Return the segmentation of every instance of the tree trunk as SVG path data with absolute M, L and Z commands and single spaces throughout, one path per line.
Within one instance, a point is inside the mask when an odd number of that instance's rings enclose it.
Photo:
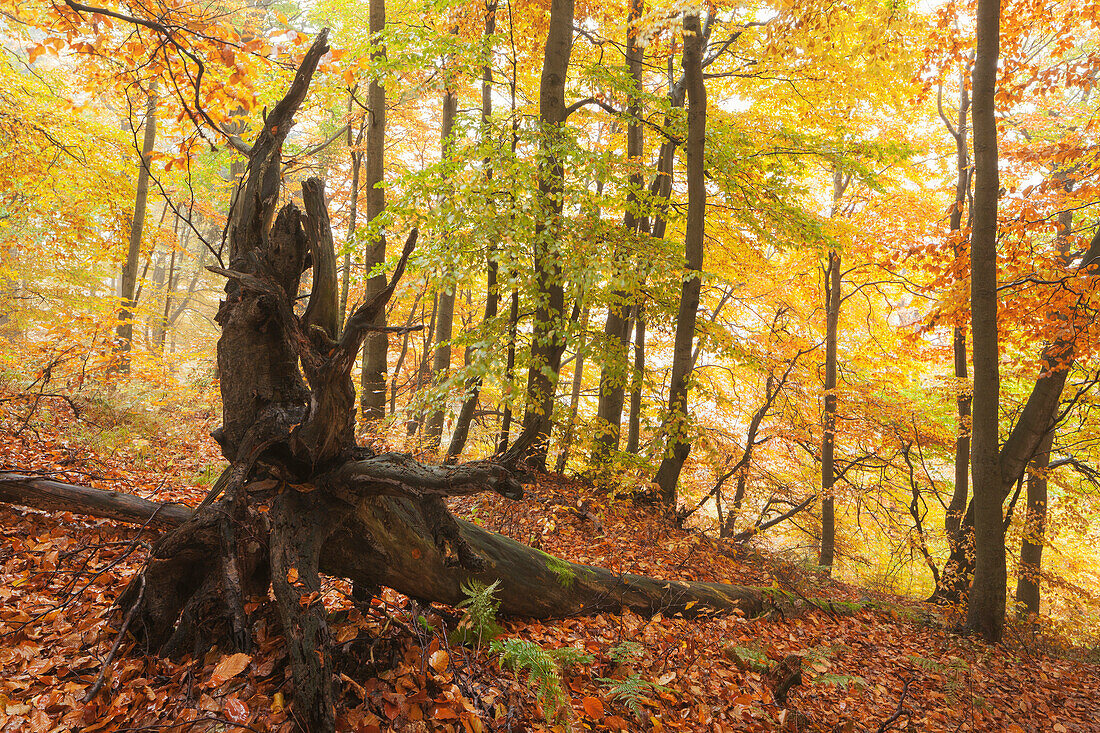
M 385 165 L 384 160 L 386 117 L 386 94 L 376 75 L 370 82 L 368 93 L 369 121 L 367 128 L 364 174 L 364 185 L 366 189 L 366 218 L 370 223 L 382 213 L 385 207 L 384 176 Z M 363 350 L 363 363 L 361 377 L 361 405 L 363 419 L 378 420 L 385 416 L 386 386 L 386 374 L 388 366 L 388 340 L 380 330 L 367 333 Z M 384 65 L 386 57 L 386 49 L 379 34 L 384 31 L 386 23 L 385 0 L 369 0 L 369 27 L 372 38 L 371 60 L 375 65 Z M 378 232 L 366 247 L 365 266 L 368 273 L 386 260 L 386 243 L 384 234 Z M 368 301 L 384 289 L 387 281 L 382 273 L 368 278 L 364 298 Z M 372 325 L 376 329 L 386 326 L 384 309 L 375 316 L 376 320 Z
M 630 326 L 631 294 L 624 288 L 618 288 L 610 294 L 602 347 L 603 361 L 601 370 L 596 424 L 597 432 L 594 438 L 593 462 L 597 465 L 603 464 L 619 449 L 625 388 L 629 373 L 627 352 L 630 339 Z M 639 23 L 643 10 L 642 0 L 631 0 L 627 20 L 626 64 L 632 83 L 627 114 L 629 121 L 627 129 L 627 164 L 632 170 L 629 181 L 623 224 L 629 238 L 638 235 L 642 217 L 637 216 L 644 185 L 641 160 L 644 150 L 644 142 L 641 99 L 644 47 L 638 43 Z M 629 269 L 629 260 L 616 263 L 622 270 L 614 275 L 621 280 Z
M 534 271 L 537 291 L 531 343 L 531 351 L 522 434 L 501 458 L 507 463 L 545 472 L 558 374 L 564 345 L 562 322 L 564 307 L 564 287 L 561 277 L 561 239 L 564 186 L 564 166 L 560 152 L 564 141 L 562 128 L 566 120 L 565 87 L 573 40 L 574 0 L 551 0 L 549 25 L 540 84 L 540 147 L 538 159 L 538 206 L 534 231 Z
M 645 372 L 645 332 L 646 324 L 644 303 L 640 301 L 635 305 L 635 313 L 633 318 L 635 325 L 634 356 L 634 365 L 631 377 L 631 395 L 629 403 L 628 436 L 627 434 L 626 452 L 635 455 L 639 452 L 640 442 L 640 424 L 642 401 L 642 390 Z
M 829 250 L 825 287 L 826 303 L 826 345 L 824 389 L 823 433 L 821 455 L 821 543 L 818 564 L 831 574 L 835 552 L 835 500 L 833 494 L 835 478 L 834 454 L 836 434 L 837 388 L 837 346 L 841 298 L 841 254 L 836 250 Z M 833 174 L 833 191 L 832 216 L 837 216 L 839 209 L 839 202 L 848 183 L 840 169 L 836 167 Z
M 955 486 L 945 519 L 945 528 L 949 544 L 952 548 L 960 541 L 959 532 L 961 521 L 967 502 L 969 483 L 971 391 L 968 376 L 965 326 L 960 324 L 954 328 L 953 339 L 954 373 L 957 383 L 957 431 L 955 459 Z M 965 78 L 960 78 L 960 97 L 957 120 L 957 128 L 951 131 L 956 143 L 957 179 L 955 200 L 949 221 L 950 230 L 958 234 L 961 230 L 963 214 L 970 186 L 970 164 L 967 140 L 967 130 L 970 99 Z M 965 243 L 960 240 L 956 250 L 956 257 L 960 258 L 966 254 Z
M 433 339 L 439 306 L 439 297 L 435 294 L 432 301 L 432 310 L 429 321 L 429 325 L 425 333 L 422 345 L 421 356 L 410 396 L 410 404 L 414 403 L 418 394 L 430 380 L 429 355 L 432 351 Z M 409 419 L 406 427 L 408 436 L 414 435 L 424 421 L 424 410 L 419 408 L 415 417 Z
M 511 295 L 509 313 L 506 364 L 504 382 L 510 392 L 514 382 L 515 372 L 516 349 L 519 315 L 519 296 L 518 289 L 513 288 Z M 503 455 L 508 450 L 513 412 L 511 399 L 506 399 L 503 408 L 500 432 L 495 453 Z
M 342 266 L 340 300 L 339 310 L 342 322 L 347 313 L 347 305 L 350 286 L 351 258 L 351 251 L 355 238 L 357 226 L 358 202 L 363 154 L 358 147 L 362 142 L 365 126 L 360 123 L 358 134 L 353 137 L 353 125 L 349 120 L 346 141 L 349 151 L 351 166 L 351 178 L 349 196 L 349 207 L 347 227 L 347 241 Z M 349 92 L 348 109 L 348 114 L 352 114 L 354 101 L 354 89 Z
M 1003 631 L 1006 597 L 1006 569 L 1002 505 L 1004 497 L 1001 467 L 998 459 L 999 381 L 997 318 L 997 275 L 996 268 L 997 218 L 999 187 L 997 133 L 994 111 L 1000 23 L 1000 0 L 977 0 L 977 47 L 972 80 L 975 165 L 975 191 L 971 245 L 971 292 L 974 372 L 972 449 L 975 545 L 974 577 L 971 584 L 965 630 L 980 635 L 991 644 L 999 641 Z
M 562 439 L 562 443 L 555 467 L 555 472 L 562 473 L 566 466 L 573 441 L 579 405 L 580 394 L 583 378 L 583 372 L 590 314 L 590 305 L 585 304 L 580 321 L 580 335 L 578 339 L 575 356 L 574 370 L 571 389 L 569 414 Z M 582 294 L 578 299 L 584 299 Z
M 485 10 L 484 41 L 484 62 L 482 72 L 482 140 L 487 149 L 491 141 L 492 90 L 493 76 L 491 60 L 491 45 L 496 26 L 497 0 L 488 0 Z M 477 376 L 468 379 L 465 385 L 463 405 L 456 420 L 447 452 L 447 459 L 453 459 L 460 455 L 468 438 L 471 422 L 478 403 L 482 378 Z M 491 329 L 497 315 L 500 297 L 497 285 L 498 266 L 495 245 L 491 244 L 487 259 L 486 299 L 483 322 L 485 328 Z M 491 182 L 493 178 L 492 160 L 487 152 L 483 162 L 487 182 Z
M 114 349 L 115 359 L 112 370 L 122 374 L 129 374 L 133 337 L 133 321 L 136 304 L 135 294 L 143 228 L 147 205 L 149 185 L 149 168 L 156 137 L 157 92 L 155 86 L 148 91 L 140 164 L 136 187 L 134 211 L 131 226 L 127 254 L 120 280 L 119 296 L 122 302 L 119 310 Z
M 1052 430 L 1040 445 L 1037 453 L 1030 465 L 1027 480 L 1027 511 L 1023 529 L 1016 595 L 1017 614 L 1021 620 L 1032 619 L 1038 616 L 1040 608 L 1040 589 L 1039 584 L 1047 514 L 1047 474 L 1053 435 Z
M 432 383 L 438 385 L 446 380 L 451 364 L 451 344 L 456 298 L 456 284 L 452 282 L 455 273 L 443 272 L 443 289 L 439 295 L 435 337 L 436 346 L 432 364 Z M 457 94 L 449 85 L 443 98 L 441 130 L 441 161 L 445 163 L 450 159 L 453 142 L 453 128 L 455 116 L 457 112 Z M 432 412 L 425 427 L 425 434 L 428 449 L 439 449 L 445 418 L 446 398 L 440 407 Z M 449 232 L 443 231 L 440 235 L 444 241 L 449 237 Z M 457 27 L 452 32 L 457 33 Z
M 343 525 L 322 543 L 318 566 L 327 575 L 346 578 L 363 587 L 387 586 L 415 598 L 455 605 L 467 598 L 459 587 L 473 577 L 487 584 L 499 580 L 502 615 L 546 619 L 630 610 L 649 615 L 658 612 L 690 616 L 737 610 L 753 616 L 768 608 L 768 593 L 757 589 L 719 583 L 666 581 L 642 576 L 614 573 L 603 568 L 564 561 L 462 520 L 455 520 L 460 538 L 476 553 L 487 560 L 487 569 L 478 573 L 451 565 L 432 540 L 431 529 L 414 501 L 395 497 L 377 497 L 364 501 L 346 517 Z M 0 501 L 39 509 L 75 512 L 155 527 L 174 528 L 194 519 L 190 508 L 33 477 L 0 473 Z M 442 478 L 442 467 L 417 466 Z
M 665 427 L 668 443 L 665 454 L 653 482 L 658 484 L 663 503 L 670 508 L 675 508 L 679 475 L 691 447 L 687 437 L 687 402 L 695 324 L 699 302 L 703 261 L 706 194 L 704 175 L 704 154 L 707 106 L 706 91 L 702 71 L 702 57 L 706 43 L 702 33 L 698 14 L 685 15 L 683 22 L 684 44 L 682 63 L 688 100 L 686 154 L 686 177 L 688 189 L 688 210 L 685 237 L 685 265 L 687 272 L 683 280 L 677 317 L 667 417 Z
M 828 260 L 826 292 L 826 352 L 825 365 L 823 431 L 821 461 L 821 483 L 822 491 L 821 514 L 821 543 L 818 564 L 831 573 L 835 551 L 835 522 L 833 488 L 835 477 L 834 457 L 836 422 L 836 410 L 837 334 L 840 302 L 841 260 L 839 252 L 831 249 Z

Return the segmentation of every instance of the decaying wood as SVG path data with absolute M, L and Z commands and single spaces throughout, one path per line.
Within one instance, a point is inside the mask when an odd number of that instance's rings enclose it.
M 500 579 L 501 612 L 507 615 L 537 618 L 556 618 L 630 609 L 640 613 L 697 615 L 736 611 L 752 616 L 767 610 L 767 596 L 757 589 L 718 583 L 668 581 L 629 574 L 617 574 L 603 568 L 567 562 L 460 519 L 453 519 L 462 538 L 475 553 L 487 561 L 487 568 L 478 573 L 450 565 L 413 499 L 378 496 L 362 500 L 327 538 L 322 547 L 319 567 L 324 574 L 344 577 L 368 587 L 384 585 L 411 596 L 454 605 L 466 598 L 459 587 L 473 577 L 487 583 Z M 0 477 L 0 489 L 5 502 L 38 508 L 66 510 L 143 525 L 156 517 L 160 527 L 177 526 L 192 519 L 191 510 L 180 505 L 158 503 L 108 491 L 91 490 L 111 497 L 105 502 L 89 503 L 82 501 L 86 487 L 51 481 L 55 488 L 45 497 L 32 489 L 42 478 L 27 482 Z M 422 466 L 416 470 L 440 470 L 438 466 Z
M 184 505 L 152 502 L 135 496 L 61 482 L 46 478 L 12 473 L 0 473 L 0 501 L 48 511 L 67 511 L 129 522 L 134 522 L 159 529 L 174 527 L 180 525 L 192 515 L 192 509 Z

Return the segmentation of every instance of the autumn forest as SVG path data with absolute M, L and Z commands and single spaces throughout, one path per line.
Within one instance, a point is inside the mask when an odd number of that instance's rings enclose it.
M 0 1 L 0 731 L 737 731 L 1100 731 L 1100 413 L 1100 96 L 1100 3 L 1093 0 L 826 0 L 688 4 L 635 0 L 599 4 L 564 0 Z

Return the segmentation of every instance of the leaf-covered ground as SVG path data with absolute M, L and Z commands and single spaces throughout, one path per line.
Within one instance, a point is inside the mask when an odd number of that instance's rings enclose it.
M 521 504 L 483 495 L 455 502 L 459 514 L 563 558 L 672 579 L 712 580 L 767 587 L 787 600 L 788 613 L 762 618 L 692 619 L 608 615 L 548 622 L 503 619 L 503 639 L 525 639 L 547 650 L 574 646 L 592 657 L 561 672 L 566 707 L 557 711 L 526 672 L 503 667 L 498 653 L 448 644 L 462 612 L 446 608 L 425 608 L 393 592 L 356 607 L 344 582 L 330 580 L 327 591 L 339 668 L 340 729 L 350 731 L 672 730 L 701 731 L 792 729 L 858 731 L 1100 731 L 1100 665 L 1089 663 L 1090 653 L 1013 632 L 1005 644 L 993 648 L 950 634 L 940 609 L 822 580 L 771 558 L 672 528 L 651 511 L 605 497 L 583 482 L 554 476 L 539 479 Z M 120 621 L 110 604 L 139 566 L 155 534 L 130 525 L 62 513 L 49 514 L 0 505 L 0 731 L 277 731 L 293 729 L 292 681 L 275 621 L 260 614 L 252 654 L 211 653 L 178 663 L 147 657 L 127 639 L 104 670 Z M 180 414 L 174 407 L 150 408 L 155 435 L 127 428 L 128 420 L 90 404 L 76 423 L 65 405 L 41 406 L 32 422 L 26 421 L 27 405 L 17 400 L 0 405 L 0 470 L 36 471 L 66 480 L 167 501 L 199 502 L 217 471 L 219 454 L 207 437 L 210 416 Z M 790 655 L 802 657 L 803 681 L 791 689 L 784 707 L 776 703 L 768 670 Z M 83 700 L 102 673 L 103 687 L 87 704 Z

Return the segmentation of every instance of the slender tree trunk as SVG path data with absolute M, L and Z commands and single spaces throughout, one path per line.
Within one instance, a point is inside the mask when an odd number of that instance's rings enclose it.
M 683 21 L 684 45 L 682 63 L 688 100 L 686 154 L 686 177 L 688 189 L 688 210 L 685 237 L 685 272 L 677 317 L 667 417 L 665 428 L 668 441 L 665 455 L 653 481 L 658 484 L 663 503 L 670 508 L 675 509 L 677 497 L 676 489 L 682 467 L 690 452 L 691 446 L 687 439 L 688 417 L 687 402 L 695 324 L 699 303 L 704 250 L 706 195 L 704 175 L 704 154 L 707 106 L 706 91 L 702 71 L 702 57 L 706 43 L 701 30 L 698 13 L 685 16 Z
M 423 339 L 421 355 L 416 375 L 410 395 L 410 404 L 414 401 L 424 386 L 430 383 L 430 365 L 429 356 L 432 352 L 433 337 L 435 333 L 437 317 L 439 308 L 439 297 L 435 294 L 432 301 L 432 310 L 428 326 Z M 408 435 L 414 435 L 424 421 L 424 411 L 422 407 L 417 411 L 416 415 L 407 421 L 406 426 Z
M 1027 511 L 1022 536 L 1016 598 L 1017 614 L 1022 619 L 1038 617 L 1040 607 L 1040 588 L 1039 583 L 1047 517 L 1047 474 L 1051 449 L 1054 435 L 1052 430 L 1041 444 L 1035 457 L 1029 467 L 1027 482 Z
M 358 133 L 353 139 L 353 125 L 349 120 L 346 141 L 349 151 L 351 166 L 351 177 L 349 197 L 349 206 L 347 230 L 347 242 L 342 263 L 340 301 L 339 310 L 341 317 L 341 323 L 346 314 L 350 283 L 351 261 L 351 250 L 356 234 L 361 167 L 363 155 L 358 146 L 362 141 L 364 126 L 360 124 Z M 354 88 L 349 94 L 348 110 L 349 116 L 353 109 Z
M 169 327 L 169 320 L 171 312 L 173 296 L 178 278 L 176 270 L 178 247 L 174 246 L 171 253 L 166 278 L 164 284 L 164 293 L 163 308 L 158 320 L 157 327 L 154 332 L 154 342 L 157 353 L 163 356 L 167 331 Z
M 602 345 L 603 361 L 600 378 L 596 425 L 597 433 L 594 438 L 593 462 L 598 465 L 605 463 L 620 444 L 621 424 L 625 388 L 629 373 L 627 352 L 630 339 L 630 325 L 631 295 L 624 287 L 611 293 L 604 330 L 604 337 Z M 641 118 L 641 88 L 645 48 L 638 43 L 638 24 L 643 11 L 643 0 L 630 0 L 627 27 L 626 62 L 633 86 L 629 95 L 627 138 L 627 165 L 633 169 L 629 179 L 629 189 L 623 223 L 629 237 L 637 236 L 641 219 L 637 211 L 644 184 L 641 161 L 644 149 L 643 122 Z M 617 263 L 624 275 L 629 265 L 628 260 Z
M 488 152 L 491 141 L 492 92 L 493 76 L 491 60 L 492 39 L 496 29 L 497 0 L 487 0 L 485 11 L 484 40 L 484 62 L 482 72 L 482 141 L 487 150 L 483 162 L 487 183 L 493 180 L 492 159 Z M 467 440 L 472 419 L 478 403 L 482 380 L 479 376 L 468 379 L 464 389 L 465 398 L 455 424 L 447 451 L 448 458 L 454 458 L 461 454 Z M 491 329 L 496 318 L 500 299 L 499 290 L 497 286 L 498 264 L 495 245 L 491 245 L 487 258 L 486 302 L 483 321 L 485 329 Z
M 120 280 L 119 294 L 121 301 L 116 332 L 114 371 L 129 375 L 133 337 L 133 322 L 136 299 L 135 294 L 143 228 L 147 205 L 149 185 L 149 168 L 156 137 L 157 92 L 155 86 L 148 91 L 140 165 L 136 186 L 134 212 L 131 227 L 127 255 Z
M 831 574 L 835 553 L 835 500 L 833 494 L 835 478 L 834 454 L 836 437 L 837 387 L 837 348 L 840 306 L 842 301 L 841 290 L 841 272 L 842 260 L 839 251 L 830 249 L 826 274 L 826 345 L 824 393 L 823 432 L 821 455 L 821 543 L 818 564 Z M 839 202 L 847 185 L 846 179 L 838 167 L 834 170 L 832 215 L 837 216 L 839 209 Z
M 432 381 L 436 386 L 447 379 L 451 364 L 451 344 L 456 298 L 456 284 L 452 282 L 455 273 L 443 272 L 443 289 L 439 295 L 435 337 L 436 347 L 432 364 Z M 444 95 L 442 112 L 441 133 L 441 160 L 445 165 L 452 155 L 454 122 L 457 111 L 457 94 L 449 84 Z M 428 449 L 439 449 L 445 418 L 446 399 L 442 399 L 439 408 L 432 412 L 425 427 L 425 435 Z M 450 237 L 450 232 L 442 231 L 441 236 L 445 241 Z M 457 28 L 452 32 L 457 33 Z
M 411 333 L 406 330 L 402 338 L 402 345 L 397 358 L 394 369 L 394 377 L 391 381 L 389 410 L 391 414 L 396 413 L 396 402 L 401 372 L 404 362 L 408 354 L 408 349 Z M 429 283 L 425 281 L 424 287 L 418 290 L 411 307 L 405 325 L 406 329 L 410 328 L 416 318 L 417 309 L 423 296 L 427 292 Z M 421 308 L 420 319 L 422 323 L 425 309 Z
M 834 454 L 836 429 L 837 385 L 837 334 L 839 318 L 841 275 L 841 257 L 838 251 L 830 250 L 826 278 L 826 347 L 824 393 L 823 433 L 821 457 L 821 488 L 822 492 L 821 521 L 821 544 L 818 564 L 831 573 L 835 551 L 835 518 L 833 488 L 835 477 Z
M 646 324 L 644 303 L 640 301 L 634 305 L 635 311 L 633 318 L 635 326 L 634 355 L 634 364 L 631 379 L 631 394 L 629 404 L 630 411 L 629 415 L 626 451 L 631 454 L 638 454 L 640 444 L 640 423 L 642 403 L 642 389 L 644 381 L 645 367 L 645 332 Z
M 517 337 L 519 316 L 519 294 L 517 289 L 513 288 L 511 295 L 509 313 L 507 350 L 505 376 L 504 380 L 510 391 L 514 381 Z M 496 454 L 505 454 L 509 444 L 511 424 L 513 415 L 512 402 L 507 400 L 504 405 L 499 438 L 498 438 Z
M 368 93 L 369 120 L 366 137 L 364 183 L 366 190 L 366 215 L 369 223 L 382 213 L 385 207 L 385 193 L 383 188 L 385 164 L 384 159 L 386 116 L 386 96 L 384 88 L 376 77 L 370 81 Z M 364 344 L 360 399 L 363 418 L 369 420 L 384 418 L 385 409 L 388 342 L 384 333 L 375 331 L 367 334 Z M 385 0 L 369 0 L 369 27 L 372 38 L 371 58 L 376 65 L 385 63 L 386 51 L 380 35 L 384 31 L 386 23 Z M 385 261 L 386 245 L 385 236 L 379 232 L 367 246 L 365 264 L 367 273 Z M 368 278 L 364 300 L 370 300 L 386 286 L 385 275 L 380 273 Z M 376 329 L 385 325 L 385 313 L 384 309 L 376 315 L 377 322 L 372 324 Z
M 1000 0 L 977 0 L 977 46 L 972 80 L 975 169 L 975 191 L 971 245 L 971 289 L 974 377 L 972 451 L 975 545 L 975 571 L 970 591 L 965 630 L 979 634 L 991 644 L 999 641 L 1003 633 L 1007 581 L 1002 504 L 1004 496 L 1001 468 L 998 458 L 999 390 L 999 352 L 997 328 L 997 276 L 996 267 L 997 219 L 999 187 L 997 130 L 994 114 L 1000 23 Z
M 522 434 L 503 458 L 509 464 L 524 464 L 528 469 L 545 472 L 557 382 L 564 342 L 562 324 L 564 305 L 564 287 L 561 270 L 561 241 L 564 186 L 564 164 L 562 160 L 563 128 L 566 118 L 565 87 L 573 40 L 574 0 L 551 0 L 549 25 L 540 84 L 540 147 L 538 159 L 538 208 L 534 234 L 534 270 L 537 298 L 532 328 L 531 351 Z
M 569 414 L 564 433 L 561 448 L 555 466 L 555 472 L 563 473 L 567 463 L 575 429 L 579 405 L 579 400 L 583 377 L 583 372 L 588 325 L 590 316 L 590 305 L 586 304 L 582 312 L 580 323 L 580 334 L 578 338 L 571 392 Z M 579 298 L 584 299 L 582 294 Z
M 953 339 L 954 373 L 957 384 L 956 408 L 957 412 L 957 432 L 955 458 L 955 486 L 945 519 L 945 529 L 949 544 L 953 549 L 962 539 L 959 530 L 966 507 L 969 487 L 971 389 L 968 376 L 965 326 L 960 324 L 954 328 Z M 960 96 L 956 128 L 951 131 L 956 143 L 957 179 L 955 200 L 949 221 L 950 231 L 960 233 L 965 206 L 970 186 L 970 164 L 967 137 L 970 100 L 968 87 L 965 77 L 960 79 Z M 966 243 L 959 241 L 955 256 L 960 258 L 966 255 Z

